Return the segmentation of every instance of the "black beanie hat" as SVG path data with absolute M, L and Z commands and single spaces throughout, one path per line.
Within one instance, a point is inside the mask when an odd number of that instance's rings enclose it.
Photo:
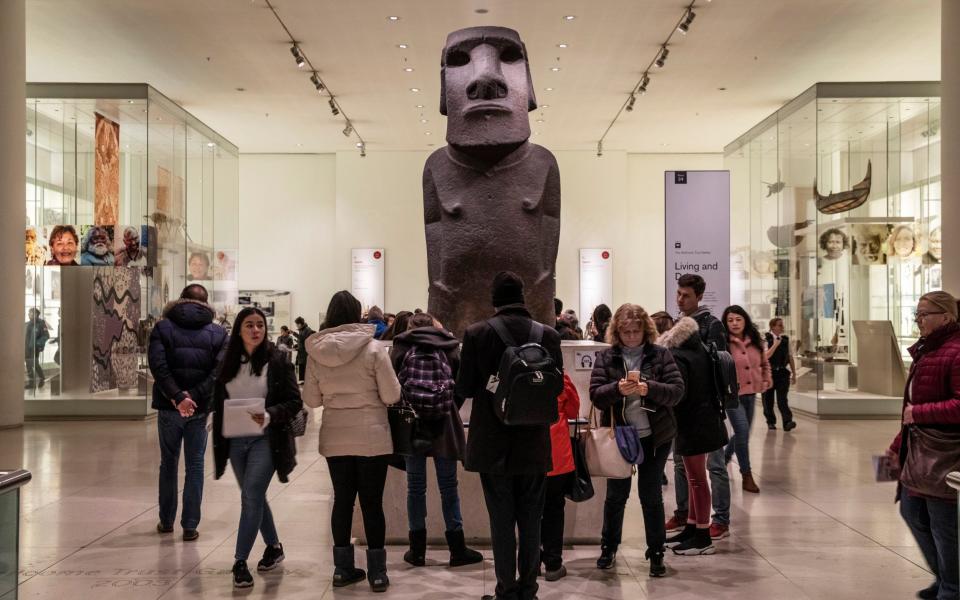
M 517 274 L 508 271 L 504 271 L 497 274 L 494 278 L 492 288 L 492 303 L 494 307 L 498 307 L 513 304 L 524 304 L 523 288 L 524 284 L 522 279 Z

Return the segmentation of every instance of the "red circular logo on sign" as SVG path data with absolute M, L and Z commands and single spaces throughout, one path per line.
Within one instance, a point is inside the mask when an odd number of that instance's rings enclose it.
M 607 251 L 603 251 L 602 254 L 602 258 L 605 260 L 610 258 L 610 253 Z
M 379 251 L 375 251 L 373 255 L 374 258 L 378 260 L 382 257 L 382 253 Z

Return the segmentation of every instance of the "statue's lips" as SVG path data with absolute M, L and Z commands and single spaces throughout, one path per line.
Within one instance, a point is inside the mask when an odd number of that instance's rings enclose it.
M 500 104 L 488 103 L 471 105 L 465 108 L 462 113 L 464 116 L 479 113 L 494 113 L 509 114 L 513 111 L 509 108 Z

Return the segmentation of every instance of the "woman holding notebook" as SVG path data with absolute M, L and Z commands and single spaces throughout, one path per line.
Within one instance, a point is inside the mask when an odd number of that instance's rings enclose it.
M 215 478 L 221 478 L 229 460 L 241 489 L 242 506 L 236 545 L 233 572 L 234 587 L 250 587 L 254 583 L 246 562 L 259 530 L 267 547 L 257 566 L 257 571 L 267 571 L 276 567 L 285 557 L 265 494 L 275 471 L 283 483 L 296 464 L 293 434 L 286 425 L 299 413 L 303 405 L 293 366 L 267 337 L 267 322 L 264 314 L 259 308 L 247 307 L 237 316 L 217 378 L 215 390 L 214 438 Z

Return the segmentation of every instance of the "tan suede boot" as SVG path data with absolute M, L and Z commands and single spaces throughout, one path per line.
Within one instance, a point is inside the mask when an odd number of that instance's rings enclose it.
M 743 491 L 751 493 L 759 493 L 760 490 L 753 478 L 752 472 L 747 472 L 742 474 L 742 487 Z

